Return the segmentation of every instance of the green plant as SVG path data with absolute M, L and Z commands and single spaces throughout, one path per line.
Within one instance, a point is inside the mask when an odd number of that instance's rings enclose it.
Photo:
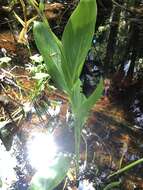
M 126 172 L 139 164 L 143 163 L 143 158 L 139 159 L 135 161 L 134 161 L 131 163 L 127 165 L 126 165 L 122 168 L 113 173 L 108 176 L 108 179 L 113 177 L 117 175 L 119 175 Z M 121 181 L 114 181 L 116 182 L 112 182 L 106 186 L 103 190 L 106 190 L 111 189 L 115 187 L 117 187 L 121 185 Z
M 127 171 L 131 169 L 137 165 L 143 163 L 143 158 L 142 158 L 140 159 L 139 159 L 135 161 L 134 161 L 131 163 L 120 169 L 113 173 L 108 176 L 108 178 L 110 178 L 116 175 L 118 175 Z
M 116 182 L 112 182 L 106 186 L 103 190 L 110 190 L 111 188 L 111 190 L 116 187 L 119 187 L 121 183 L 120 181 L 114 181 Z
M 66 93 L 69 99 L 71 106 L 74 119 L 73 125 L 75 133 L 75 146 L 76 160 L 77 172 L 78 168 L 79 154 L 80 144 L 81 132 L 87 118 L 89 112 L 91 108 L 101 96 L 103 88 L 103 81 L 101 80 L 96 89 L 88 98 L 83 94 L 82 89 L 82 84 L 79 77 L 80 77 L 84 62 L 91 45 L 92 39 L 94 34 L 96 19 L 97 11 L 96 4 L 96 0 L 80 0 L 78 5 L 69 19 L 62 36 L 61 42 L 55 35 L 52 31 L 44 15 L 43 16 L 43 11 L 38 8 L 36 3 L 31 0 L 31 2 L 37 10 L 42 18 L 43 22 L 35 21 L 33 29 L 34 37 L 37 46 L 40 52 L 43 57 L 48 72 L 58 88 Z

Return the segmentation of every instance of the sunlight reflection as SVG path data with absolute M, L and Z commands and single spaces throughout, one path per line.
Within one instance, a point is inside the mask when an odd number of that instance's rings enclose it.
M 0 179 L 2 182 L 2 187 L 0 187 L 1 190 L 5 190 L 9 189 L 9 187 L 15 180 L 16 182 L 16 174 L 14 170 L 14 167 L 15 169 L 17 163 L 15 158 L 11 155 L 11 151 L 6 151 L 4 146 L 2 145 L 1 144 L 1 140 L 0 142 Z
M 57 153 L 57 149 L 58 149 L 54 141 L 53 135 L 48 133 L 38 133 L 38 132 L 33 134 L 31 140 L 27 142 L 28 154 L 28 158 L 33 168 L 34 167 L 38 172 L 43 173 L 45 173 L 45 167 L 46 169 L 52 165 L 53 165 L 54 159 Z

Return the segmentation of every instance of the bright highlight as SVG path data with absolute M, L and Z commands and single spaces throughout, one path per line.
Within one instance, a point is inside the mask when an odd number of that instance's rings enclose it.
M 34 133 L 32 139 L 27 143 L 28 153 L 28 158 L 32 166 L 33 167 L 38 171 L 42 173 L 43 172 L 45 172 L 45 168 L 46 169 L 52 165 L 53 165 L 54 159 L 57 153 L 57 147 L 54 141 L 54 139 L 52 135 L 48 133 Z

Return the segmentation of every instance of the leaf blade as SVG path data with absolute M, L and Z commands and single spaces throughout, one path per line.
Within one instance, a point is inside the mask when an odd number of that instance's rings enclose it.
M 69 157 L 63 156 L 65 155 L 61 155 L 57 158 L 57 162 L 52 166 L 48 168 L 47 169 L 47 178 L 45 174 L 43 176 L 42 174 L 37 172 L 34 177 L 33 177 L 30 185 L 29 190 L 52 190 L 60 184 L 65 177 L 67 173 L 70 166 L 71 158 Z M 45 169 L 46 171 L 46 167 L 45 165 Z
M 60 49 L 58 45 L 60 45 L 60 44 L 59 40 L 57 43 L 57 39 L 54 35 L 51 30 L 46 24 L 47 23 L 35 21 L 37 22 L 34 22 L 33 32 L 35 41 L 38 48 L 43 57 L 45 63 L 49 73 L 52 77 L 60 89 L 66 89 L 66 84 L 63 73 L 61 67 L 61 54 Z
M 63 66 L 63 70 L 68 70 L 71 72 L 71 76 L 73 80 L 73 82 L 77 80 L 79 78 L 85 59 L 91 45 L 92 39 L 94 34 L 97 10 L 96 5 L 96 1 L 94 0 L 80 0 L 80 1 L 77 7 L 71 16 L 66 26 L 62 37 L 63 49 L 64 53 L 66 57 L 66 62 Z
M 82 124 L 81 125 L 81 129 L 82 129 L 86 120 L 90 110 L 94 104 L 98 101 L 102 94 L 104 86 L 103 84 L 103 80 L 101 79 L 98 85 L 97 86 L 97 87 L 92 94 L 88 98 L 84 100 L 79 109 L 77 112 L 77 116 Z
M 104 87 L 103 80 L 102 78 L 94 91 L 83 104 L 83 108 L 84 107 L 89 111 L 93 105 L 97 102 L 102 95 L 102 94 Z

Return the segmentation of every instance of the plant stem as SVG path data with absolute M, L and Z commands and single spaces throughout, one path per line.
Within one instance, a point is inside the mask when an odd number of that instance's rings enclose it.
M 127 171 L 127 170 L 131 169 L 137 165 L 143 162 L 143 158 L 142 158 L 138 160 L 133 162 L 132 163 L 127 165 L 124 167 L 120 169 L 116 172 L 112 174 L 111 173 L 108 177 L 108 179 L 114 176 L 122 173 Z
M 106 186 L 103 190 L 108 190 L 114 187 L 118 187 L 121 183 L 120 181 L 115 181 L 117 182 L 112 182 Z
M 77 175 L 79 170 L 79 166 L 80 152 L 80 137 L 81 139 L 80 134 L 79 127 L 77 124 L 74 128 L 75 143 L 75 148 L 76 162 L 76 175 Z

